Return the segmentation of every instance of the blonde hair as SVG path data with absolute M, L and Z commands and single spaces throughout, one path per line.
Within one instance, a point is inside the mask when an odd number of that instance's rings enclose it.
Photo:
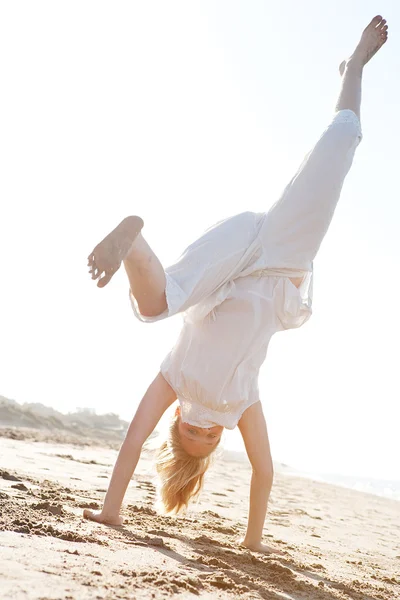
M 192 456 L 185 451 L 181 444 L 179 429 L 179 416 L 174 416 L 171 421 L 167 438 L 158 449 L 156 456 L 156 469 L 160 479 L 158 490 L 160 507 L 164 513 L 170 513 L 177 514 L 187 509 L 190 500 L 198 496 L 202 488 L 205 473 L 212 462 L 212 455 L 218 443 L 207 456 L 201 457 Z

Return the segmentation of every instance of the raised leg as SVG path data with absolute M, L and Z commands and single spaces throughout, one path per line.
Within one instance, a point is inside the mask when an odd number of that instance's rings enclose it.
M 159 260 L 141 234 L 143 223 L 142 219 L 136 216 L 132 216 L 125 219 L 107 236 L 95 247 L 88 259 L 88 263 L 93 280 L 98 280 L 97 286 L 101 288 L 108 284 L 123 262 L 129 281 L 131 291 L 136 300 L 142 315 L 151 317 L 163 313 L 167 306 L 165 293 L 166 285 L 165 272 Z
M 312 264 L 331 222 L 345 178 L 352 164 L 355 151 L 361 138 L 360 118 L 361 88 L 363 69 L 365 65 L 387 40 L 387 22 L 380 16 L 376 16 L 365 30 L 352 56 L 340 66 L 342 77 L 342 84 L 336 108 L 338 112 L 315 146 L 306 158 L 278 201 L 268 212 L 261 234 L 268 268 L 285 268 L 312 271 Z
M 154 321 L 185 311 L 206 300 L 212 301 L 211 296 L 225 284 L 249 269 L 258 258 L 260 253 L 258 235 L 265 213 L 255 213 L 248 211 L 221 221 L 210 228 L 187 248 L 176 263 L 164 270 L 159 260 L 141 234 L 143 222 L 139 217 L 128 217 L 99 244 L 95 248 L 89 257 L 90 272 L 100 287 L 104 287 L 123 263 L 129 279 L 131 291 L 135 301 L 132 305 L 136 316 L 143 321 Z
M 142 321 L 151 322 L 177 314 L 190 312 L 187 318 L 198 320 L 210 312 L 216 304 L 222 301 L 221 295 L 228 291 L 228 285 L 222 290 L 223 286 L 246 271 L 251 269 L 262 253 L 258 235 L 265 213 L 253 213 L 248 211 L 228 218 L 216 224 L 205 232 L 186 249 L 178 260 L 163 271 L 156 258 L 139 234 L 130 255 L 124 263 L 130 278 L 132 291 L 136 300 L 131 303 L 136 316 Z M 142 286 L 142 276 L 147 287 Z M 161 311 L 162 307 L 167 305 L 167 310 Z M 165 285 L 165 294 L 160 294 Z M 200 304 L 199 309 L 193 309 Z

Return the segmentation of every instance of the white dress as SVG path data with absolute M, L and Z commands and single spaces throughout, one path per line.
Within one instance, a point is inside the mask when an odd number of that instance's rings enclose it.
M 184 324 L 176 344 L 161 364 L 161 372 L 176 393 L 180 404 L 183 421 L 204 428 L 220 425 L 233 430 L 246 408 L 259 401 L 258 384 L 259 370 L 265 359 L 271 337 L 276 331 L 299 327 L 311 317 L 313 261 L 331 221 L 345 177 L 352 163 L 355 150 L 362 137 L 359 119 L 351 110 L 338 111 L 313 149 L 308 155 L 276 204 L 266 213 L 245 212 L 218 223 L 187 248 L 177 263 L 166 269 L 166 295 L 168 310 L 156 317 L 146 317 L 140 314 L 136 301 L 131 294 L 132 307 L 137 317 L 144 322 L 156 321 L 179 313 L 183 314 Z M 289 277 L 303 277 L 302 285 L 296 289 Z

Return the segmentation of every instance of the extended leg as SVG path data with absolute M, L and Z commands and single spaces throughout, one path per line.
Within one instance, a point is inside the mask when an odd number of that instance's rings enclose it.
M 146 321 L 154 321 L 182 312 L 208 299 L 212 302 L 211 296 L 226 283 L 238 276 L 256 260 L 259 247 L 258 235 L 265 213 L 253 213 L 248 211 L 223 220 L 209 229 L 186 249 L 178 261 L 164 270 L 159 260 L 140 233 L 144 222 L 138 217 L 128 217 L 97 246 L 89 257 L 89 264 L 93 279 L 98 279 L 98 287 L 104 287 L 123 263 L 129 279 L 133 300 L 132 305 L 137 318 Z
M 331 222 L 345 178 L 351 166 L 354 154 L 361 137 L 360 121 L 361 85 L 363 67 L 387 40 L 387 26 L 381 16 L 374 18 L 364 31 L 360 41 L 350 59 L 341 65 L 342 83 L 340 94 L 336 107 L 338 112 L 313 149 L 308 155 L 278 201 L 269 211 L 261 233 L 267 265 L 271 268 L 286 268 L 310 271 L 315 257 Z

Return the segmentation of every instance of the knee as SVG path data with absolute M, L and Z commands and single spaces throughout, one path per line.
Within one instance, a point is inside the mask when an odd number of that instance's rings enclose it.
M 162 306 L 154 306 L 145 304 L 145 305 L 138 304 L 138 306 L 140 313 L 143 317 L 150 318 L 154 318 L 159 316 L 165 312 L 166 308 L 166 306 L 160 307 Z
M 163 314 L 168 308 L 165 291 L 161 295 L 145 294 L 141 295 L 141 297 L 133 296 L 132 291 L 130 291 L 130 298 L 136 314 L 140 317 L 149 318 L 156 318 Z

